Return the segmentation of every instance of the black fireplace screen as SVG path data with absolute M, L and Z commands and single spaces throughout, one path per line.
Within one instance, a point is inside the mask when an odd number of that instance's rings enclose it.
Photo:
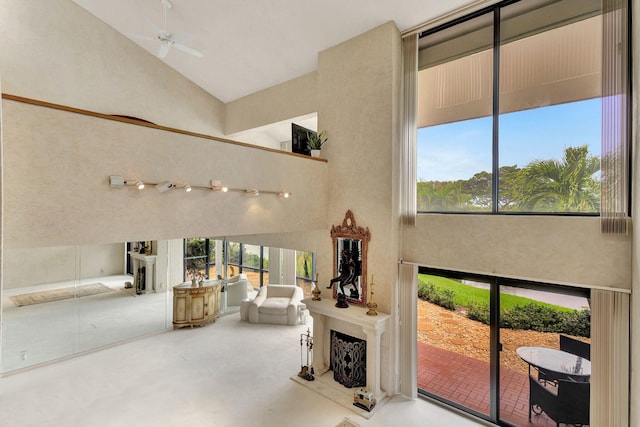
M 332 330 L 331 331 L 331 345 L 330 366 L 334 373 L 334 380 L 348 388 L 358 387 L 362 387 L 366 386 L 366 341 Z

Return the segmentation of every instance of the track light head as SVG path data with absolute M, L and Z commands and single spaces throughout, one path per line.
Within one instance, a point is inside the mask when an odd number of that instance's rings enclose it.
M 223 186 L 220 180 L 211 179 L 210 181 L 211 189 L 215 191 L 228 192 L 228 188 L 227 186 Z
M 174 188 L 175 186 L 172 182 L 168 181 L 164 181 L 164 182 L 157 184 L 156 185 L 156 189 L 161 193 Z
M 145 184 L 142 181 L 138 180 L 137 179 L 135 186 L 136 184 L 136 187 L 140 190 L 144 189 L 145 188 Z
M 117 176 L 114 175 L 110 176 L 110 187 L 113 188 L 123 188 L 126 182 L 122 176 Z

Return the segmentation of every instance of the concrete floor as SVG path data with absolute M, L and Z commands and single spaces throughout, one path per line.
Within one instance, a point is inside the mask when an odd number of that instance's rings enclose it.
M 215 323 L 201 328 L 176 330 L 166 329 L 162 332 L 74 357 L 4 375 L 0 379 L 0 425 L 4 427 L 54 426 L 281 426 L 330 427 L 339 426 L 451 426 L 462 427 L 482 425 L 476 421 L 420 399 L 412 400 L 397 396 L 375 409 L 372 418 L 367 420 L 348 408 L 342 406 L 291 380 L 300 369 L 300 337 L 311 325 L 290 326 L 249 324 L 240 320 L 238 312 L 231 311 L 218 319 Z M 40 330 L 38 336 L 47 337 L 47 330 Z M 42 322 L 39 327 L 46 328 L 47 322 Z M 6 314 L 3 322 L 11 320 Z M 94 322 L 95 329 L 101 325 Z

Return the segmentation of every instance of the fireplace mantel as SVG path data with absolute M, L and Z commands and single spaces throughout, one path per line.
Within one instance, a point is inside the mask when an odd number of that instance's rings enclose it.
M 343 309 L 335 307 L 335 299 L 323 299 L 319 301 L 315 301 L 309 298 L 303 301 L 313 318 L 313 334 L 314 338 L 313 359 L 313 366 L 317 375 L 323 375 L 329 368 L 329 353 L 331 324 L 344 326 L 343 331 L 357 330 L 367 342 L 366 376 L 367 380 L 366 388 L 374 394 L 379 403 L 386 395 L 381 388 L 380 380 L 381 376 L 381 336 L 389 327 L 390 315 L 381 312 L 376 316 L 366 316 L 367 308 L 352 306 Z M 337 382 L 334 382 L 340 387 L 344 387 Z
M 130 251 L 129 254 L 133 260 L 134 286 L 136 293 L 148 293 L 156 291 L 156 275 L 155 271 L 156 265 L 156 255 L 141 254 L 137 252 Z M 138 271 L 142 267 L 144 267 L 144 277 L 140 277 Z M 143 279 L 144 288 L 141 287 L 140 279 Z

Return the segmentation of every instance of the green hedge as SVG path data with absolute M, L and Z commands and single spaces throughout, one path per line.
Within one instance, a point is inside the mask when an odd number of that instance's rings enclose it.
M 418 297 L 422 299 L 451 310 L 455 310 L 456 306 L 454 301 L 455 293 L 450 290 L 442 290 L 438 288 L 433 284 L 429 282 L 427 283 L 419 281 L 418 286 Z
M 583 337 L 590 337 L 590 310 L 575 310 L 567 312 L 559 311 L 533 303 L 530 303 L 523 306 L 517 306 L 508 310 L 502 310 L 500 317 L 500 321 L 501 327 L 510 329 L 529 330 L 543 332 L 560 333 Z M 473 320 L 479 321 L 485 324 L 489 325 L 489 306 L 485 304 L 471 304 L 468 308 L 468 317 Z
M 590 310 L 583 310 L 561 311 L 545 305 L 532 302 L 522 305 L 517 305 L 508 309 L 503 309 L 500 315 L 500 325 L 504 328 L 568 334 L 573 336 L 590 337 Z M 432 283 L 419 281 L 418 286 L 418 297 L 424 300 L 438 305 L 450 310 L 456 310 L 455 297 L 455 292 L 451 290 L 444 290 L 437 287 Z M 467 317 L 472 320 L 478 321 L 488 325 L 490 321 L 488 304 L 471 302 L 467 305 Z

